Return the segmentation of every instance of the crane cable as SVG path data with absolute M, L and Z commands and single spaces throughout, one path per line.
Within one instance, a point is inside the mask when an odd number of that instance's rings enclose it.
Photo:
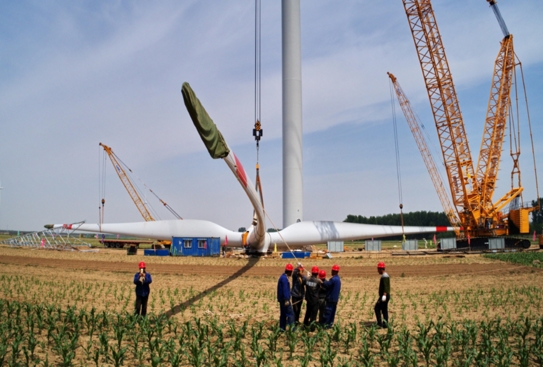
M 535 180 L 537 204 L 538 210 L 541 211 L 541 205 L 538 184 L 537 172 L 536 159 L 535 150 L 533 137 L 532 130 L 530 115 L 528 104 L 528 99 L 524 77 L 522 65 L 519 60 L 519 63 L 522 82 L 526 108 L 527 120 L 529 128 L 531 144 L 534 169 Z
M 99 200 L 101 205 L 99 207 L 99 227 L 101 232 L 101 226 L 104 221 L 105 200 L 106 188 L 106 154 L 101 154 L 103 150 L 99 148 Z
M 264 206 L 262 187 L 260 178 L 259 163 L 259 145 L 261 138 L 263 135 L 263 130 L 261 124 L 261 0 L 255 0 L 255 102 L 255 117 L 254 115 L 255 122 L 253 130 L 253 137 L 255 138 L 256 146 L 256 172 L 255 189 L 259 194 L 262 206 Z M 293 251 L 279 232 L 279 230 L 275 225 L 273 221 L 264 209 L 265 214 L 268 218 L 276 230 L 291 254 L 296 258 Z M 256 216 L 254 213 L 254 217 L 256 220 Z
M 259 168 L 259 143 L 264 131 L 261 126 L 261 4 L 260 0 L 255 0 L 255 101 L 254 99 L 255 107 L 255 117 L 254 115 L 255 122 L 253 130 L 253 135 L 256 142 L 256 172 L 255 189 L 259 194 L 262 205 L 264 205 Z
M 389 84 L 391 100 L 391 104 L 393 125 L 395 145 L 396 164 L 397 176 L 398 188 L 400 215 L 402 230 L 402 241 L 405 242 L 404 222 L 403 215 L 403 204 L 401 174 L 400 166 L 401 168 L 399 148 L 396 117 L 395 106 L 395 96 L 394 87 L 391 80 L 389 78 Z

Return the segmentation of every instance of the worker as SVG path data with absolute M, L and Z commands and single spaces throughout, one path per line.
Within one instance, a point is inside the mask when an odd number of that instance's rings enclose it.
M 337 308 L 337 304 L 339 300 L 341 288 L 341 282 L 340 278 L 338 274 L 340 269 L 339 265 L 335 264 L 332 267 L 332 276 L 329 280 L 324 282 L 324 286 L 326 290 L 326 302 L 324 316 L 324 326 L 327 328 L 331 328 L 334 322 Z
M 146 266 L 145 262 L 139 262 L 139 272 L 136 273 L 134 277 L 134 283 L 136 286 L 135 290 L 136 294 L 135 314 L 143 316 L 146 316 L 147 310 L 147 306 L 150 290 L 150 284 L 152 283 L 152 279 L 151 274 L 146 272 Z
M 323 282 L 319 278 L 319 269 L 317 266 L 313 266 L 311 270 L 311 276 L 306 282 L 306 289 L 305 293 L 306 305 L 306 313 L 304 319 L 304 326 L 311 326 L 311 331 L 314 331 L 316 320 L 317 322 L 317 316 L 319 309 L 319 293 Z
M 292 276 L 292 291 L 291 289 L 292 304 L 294 315 L 295 323 L 298 324 L 305 292 L 306 278 L 304 274 L 304 268 L 303 264 L 299 263 L 294 270 Z
M 388 328 L 388 303 L 390 299 L 390 279 L 389 275 L 385 271 L 385 262 L 379 262 L 377 266 L 378 273 L 381 275 L 379 286 L 379 297 L 376 304 L 374 308 L 376 316 L 378 326 L 384 328 Z M 382 318 L 380 317 L 382 312 Z
M 324 317 L 326 302 L 326 288 L 324 287 L 324 283 L 326 280 L 326 271 L 324 270 L 320 270 L 318 276 L 321 283 L 318 296 L 319 298 L 319 311 L 318 322 L 320 325 L 324 325 Z
M 293 265 L 289 263 L 290 264 L 286 264 L 284 273 L 279 277 L 277 289 L 277 299 L 279 303 L 280 309 L 280 314 L 279 325 L 281 330 L 286 330 L 287 325 L 292 325 L 294 322 L 294 314 L 292 306 L 291 299 L 290 286 L 288 278 L 292 275 L 293 269 Z

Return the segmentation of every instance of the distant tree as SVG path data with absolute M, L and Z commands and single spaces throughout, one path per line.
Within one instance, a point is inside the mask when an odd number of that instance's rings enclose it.
M 540 206 L 539 209 L 531 212 L 532 220 L 530 224 L 531 230 L 532 232 L 535 231 L 540 234 L 543 232 L 543 210 Z M 537 206 L 543 204 L 543 198 L 540 198 L 539 201 L 535 200 L 532 201 L 532 206 L 536 207 Z
M 416 212 L 403 213 L 404 225 L 409 226 L 446 226 L 450 225 L 447 217 L 444 212 L 438 212 L 416 211 Z M 389 214 L 382 216 L 372 216 L 368 217 L 357 215 L 348 214 L 344 222 L 383 225 L 401 225 L 401 218 L 400 214 Z
M 403 216 L 405 226 L 450 226 L 448 219 L 444 212 L 436 212 L 419 211 L 415 212 L 404 213 Z M 372 216 L 368 217 L 349 214 L 344 221 L 345 222 L 365 224 L 388 225 L 401 226 L 401 218 L 400 214 L 389 214 L 382 216 Z M 421 234 L 408 236 L 408 238 L 420 238 Z M 451 237 L 450 233 L 448 233 L 437 237 L 445 236 L 446 237 Z M 394 239 L 401 238 L 401 236 L 396 236 L 389 239 Z
M 239 227 L 238 230 L 238 232 L 246 232 L 246 227 Z

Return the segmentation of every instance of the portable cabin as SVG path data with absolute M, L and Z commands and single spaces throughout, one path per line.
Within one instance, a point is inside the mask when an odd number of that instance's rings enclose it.
M 170 254 L 173 256 L 220 256 L 220 238 L 208 238 L 178 237 L 174 237 L 172 240 L 172 244 L 170 250 Z

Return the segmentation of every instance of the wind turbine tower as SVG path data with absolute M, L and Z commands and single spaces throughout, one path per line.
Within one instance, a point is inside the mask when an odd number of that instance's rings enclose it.
M 282 125 L 283 147 L 283 228 L 303 219 L 303 168 L 302 145 L 302 94 L 301 71 L 301 31 L 300 0 L 282 0 L 282 96 L 283 120 Z

